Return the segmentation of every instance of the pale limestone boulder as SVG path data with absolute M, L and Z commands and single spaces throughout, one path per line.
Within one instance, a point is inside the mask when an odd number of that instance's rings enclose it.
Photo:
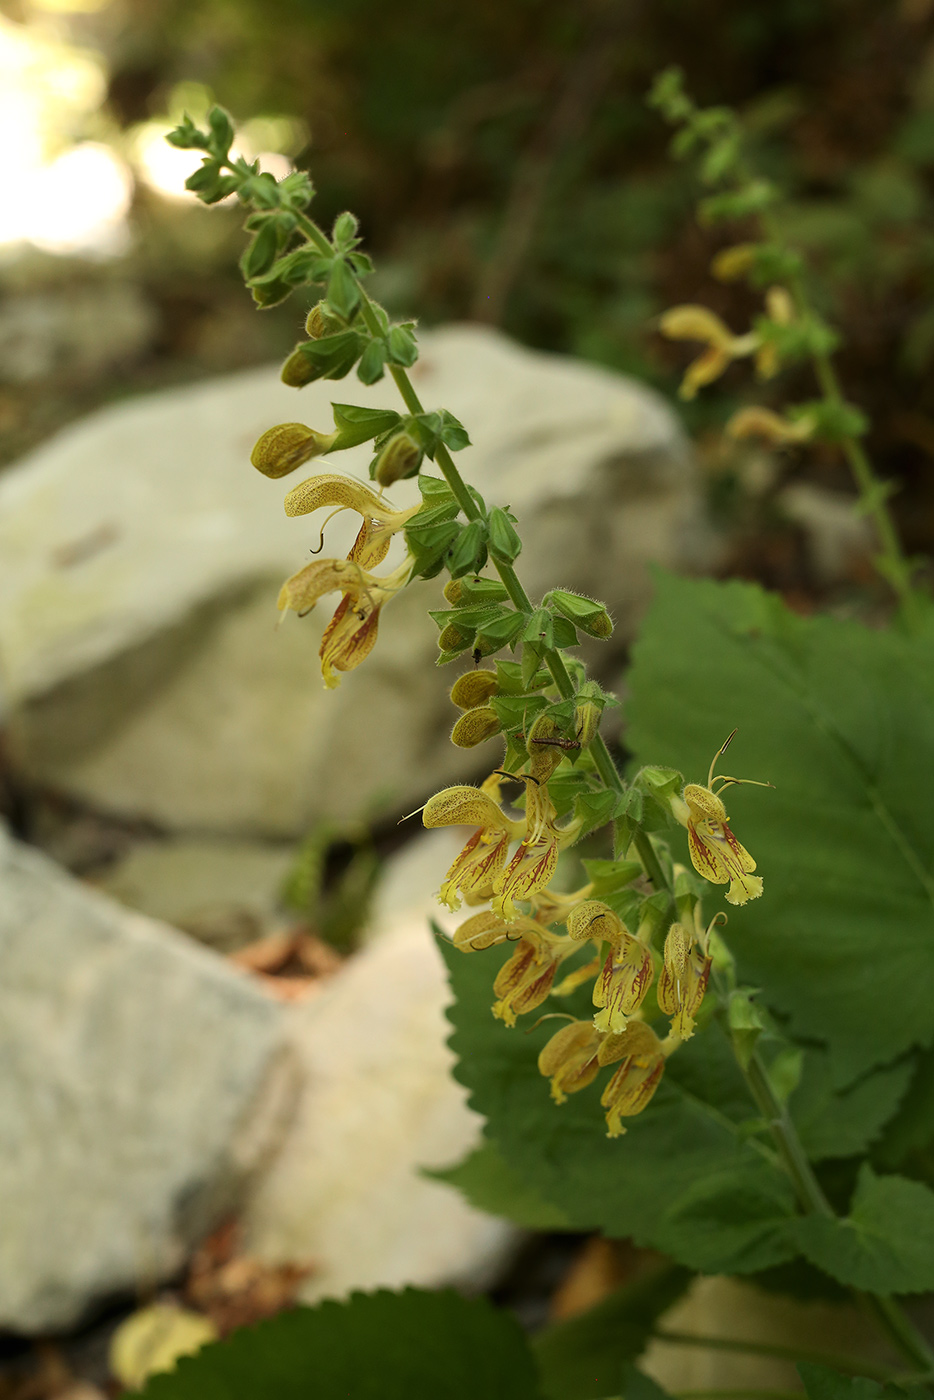
M 852 1303 L 832 1303 L 819 1299 L 800 1300 L 765 1290 L 741 1279 L 722 1277 L 696 1277 L 683 1297 L 659 1319 L 657 1331 L 701 1338 L 696 1345 L 668 1342 L 662 1337 L 653 1337 L 639 1362 L 640 1368 L 671 1394 L 688 1391 L 783 1393 L 799 1389 L 800 1380 L 794 1360 L 755 1353 L 755 1346 L 785 1348 L 791 1355 L 817 1351 L 865 1359 L 878 1365 L 892 1363 L 889 1347 L 877 1328 L 867 1327 L 865 1313 Z M 703 1345 L 706 1338 L 725 1339 L 735 1344 L 750 1343 L 750 1352 Z
M 177 1270 L 191 1247 L 242 1199 L 247 1182 L 281 1140 L 300 1082 L 296 1058 L 284 1034 L 282 1010 L 225 961 L 169 927 L 126 909 L 66 875 L 43 855 L 0 834 L 0 1233 L 0 1328 L 39 1334 L 73 1325 L 111 1294 L 144 1294 Z
M 193 837 L 137 842 L 125 857 L 95 877 L 95 886 L 131 908 L 182 929 L 226 954 L 282 926 L 285 915 L 281 899 L 283 887 L 295 860 L 295 848 L 288 845 Z
M 0 479 L 0 678 L 13 721 L 14 750 L 28 773 L 90 803 L 120 813 L 145 815 L 171 828 L 288 837 L 323 815 L 342 817 L 411 808 L 474 761 L 448 745 L 452 713 L 445 694 L 459 669 L 433 670 L 437 633 L 424 612 L 439 603 L 440 581 L 411 586 L 385 610 L 377 650 L 333 697 L 322 690 L 315 651 L 331 607 L 275 631 L 277 584 L 307 560 L 321 522 L 285 518 L 281 502 L 288 483 L 269 482 L 248 466 L 250 447 L 266 426 L 296 419 L 326 430 L 332 400 L 398 406 L 390 381 L 366 389 L 353 378 L 290 391 L 270 368 L 109 407 L 53 440 Z M 617 635 L 600 653 L 608 668 L 632 633 L 649 591 L 648 562 L 695 569 L 710 557 L 696 469 L 672 413 L 655 393 L 631 380 L 574 360 L 527 351 L 489 328 L 466 326 L 426 333 L 414 378 L 427 407 L 446 406 L 466 423 L 475 444 L 458 461 L 490 503 L 509 505 L 520 518 L 525 547 L 518 566 L 532 598 L 558 583 L 606 598 L 617 617 Z M 327 553 L 345 553 L 355 527 L 343 516 L 327 528 Z M 323 465 L 364 476 L 370 448 L 362 446 Z M 414 481 L 391 493 L 400 507 L 418 498 Z
M 394 863 L 379 901 L 370 942 L 312 1002 L 291 1009 L 292 1042 L 305 1068 L 305 1086 L 299 1111 L 287 1142 L 250 1201 L 244 1219 L 248 1248 L 268 1260 L 315 1263 L 301 1294 L 305 1301 L 341 1296 L 360 1288 L 458 1285 L 478 1288 L 488 1285 L 519 1239 L 516 1229 L 474 1209 L 451 1188 L 423 1177 L 420 1168 L 450 1166 L 478 1145 L 482 1121 L 466 1104 L 466 1091 L 450 1077 L 454 1057 L 445 1042 L 450 1030 L 443 1013 L 449 998 L 443 964 L 428 928 L 428 917 L 439 913 L 432 894 L 461 843 L 451 832 L 437 832 L 415 842 Z M 447 928 L 458 921 L 447 914 L 438 923 Z

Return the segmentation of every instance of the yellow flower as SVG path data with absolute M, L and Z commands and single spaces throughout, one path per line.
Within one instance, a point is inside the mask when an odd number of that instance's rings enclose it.
M 530 774 L 519 775 L 526 783 L 526 819 L 520 844 L 506 869 L 498 876 L 494 886 L 493 910 L 510 922 L 519 917 L 516 900 L 528 900 L 546 887 L 554 874 L 560 850 L 575 841 L 582 824 L 579 820 L 559 829 L 555 824 L 556 813 L 547 790 L 546 782 Z M 554 755 L 534 756 L 531 767 L 542 770 L 553 765 Z
M 323 635 L 319 652 L 325 684 L 330 689 L 340 683 L 337 673 L 352 670 L 363 661 L 375 645 L 381 608 L 405 585 L 411 575 L 412 561 L 409 557 L 390 575 L 381 579 L 369 574 L 353 557 L 343 561 L 327 559 L 314 561 L 287 580 L 280 592 L 278 604 L 280 611 L 291 609 L 303 616 L 312 610 L 320 598 L 330 592 L 341 591 L 344 595 Z
M 796 318 L 794 304 L 790 295 L 784 287 L 774 286 L 768 289 L 765 299 L 767 317 L 779 326 L 790 326 Z M 778 350 L 772 341 L 761 341 L 755 353 L 755 365 L 757 374 L 760 379 L 767 379 L 775 376 L 781 368 L 781 363 Z
M 612 946 L 593 988 L 593 1002 L 599 1009 L 593 1023 L 597 1031 L 617 1035 L 625 1030 L 629 1019 L 641 1004 L 655 976 L 650 949 L 640 939 L 633 937 L 626 925 L 611 908 L 600 900 L 590 899 L 582 902 L 567 917 L 567 931 L 572 940 L 579 941 L 587 939 L 600 943 L 608 943 Z
M 600 1069 L 599 1052 L 602 1038 L 594 1029 L 592 1023 L 575 1020 L 558 1031 L 545 1045 L 538 1058 L 539 1073 L 551 1080 L 550 1093 L 557 1104 L 564 1103 L 569 1094 L 580 1091 L 592 1082 Z
M 287 423 L 274 426 L 263 433 L 253 448 L 250 461 L 262 474 L 275 479 L 288 474 L 310 459 L 329 452 L 338 437 L 338 433 L 322 434 L 299 423 Z
M 683 799 L 674 799 L 672 805 L 673 815 L 687 827 L 691 860 L 698 873 L 713 883 L 731 885 L 725 899 L 732 904 L 741 905 L 761 895 L 763 887 L 762 879 L 751 874 L 756 868 L 756 862 L 740 843 L 730 829 L 726 809 L 719 795 L 727 785 L 744 784 L 772 787 L 773 784 L 714 774 L 714 767 L 736 733 L 735 728 L 713 758 L 709 769 L 707 785 L 687 784 L 683 791 Z M 712 790 L 715 782 L 722 784 L 717 791 Z
M 656 994 L 660 1011 L 672 1018 L 671 1031 L 682 1040 L 688 1040 L 693 1034 L 695 1018 L 703 1000 L 709 977 L 712 959 L 703 952 L 695 935 L 676 922 L 669 928 L 664 947 L 664 965 L 659 978 Z
M 816 424 L 812 416 L 805 415 L 795 420 L 788 419 L 763 406 L 752 405 L 738 410 L 728 421 L 725 428 L 726 434 L 736 440 L 758 437 L 773 445 L 780 445 L 804 442 L 813 434 Z
M 500 917 L 489 911 L 484 911 L 470 917 L 456 929 L 452 939 L 454 946 L 462 951 L 469 952 L 487 948 L 506 941 L 517 941 L 527 929 L 538 931 L 542 925 L 529 918 L 523 918 L 508 924 Z
M 609 942 L 615 945 L 625 936 L 629 936 L 626 926 L 613 910 L 602 901 L 595 899 L 586 899 L 574 907 L 567 915 L 566 925 L 569 936 L 576 940 L 590 939 L 596 942 Z
M 605 1033 L 620 1034 L 626 1029 L 629 1018 L 640 1006 L 655 977 L 650 949 L 626 931 L 608 955 L 600 975 L 594 984 L 593 995 L 594 1006 L 601 1008 L 594 1017 L 594 1028 Z
M 348 558 L 356 561 L 364 569 L 374 568 L 386 557 L 392 537 L 420 510 L 419 504 L 405 511 L 393 511 L 368 487 L 348 477 L 337 474 L 326 474 L 307 479 L 288 492 L 285 498 L 285 514 L 294 517 L 307 514 L 326 506 L 333 506 L 332 515 L 349 508 L 362 516 L 363 523 Z
M 393 511 L 370 488 L 347 477 L 332 473 L 310 478 L 293 488 L 285 498 L 286 514 L 293 516 L 304 515 L 324 506 L 333 506 L 332 515 L 348 508 L 362 515 L 361 527 L 346 560 L 318 559 L 287 579 L 279 594 L 279 610 L 293 609 L 301 616 L 310 611 L 324 594 L 338 590 L 344 594 L 323 637 L 319 652 L 325 684 L 329 689 L 339 684 L 339 672 L 351 671 L 365 659 L 376 644 L 381 607 L 409 581 L 414 561 L 409 556 L 386 578 L 377 578 L 369 571 L 384 560 L 392 538 L 421 507 L 417 506 L 405 511 Z M 276 433 L 302 428 L 302 425 L 282 425 Z
M 459 892 L 469 898 L 482 899 L 492 896 L 494 882 L 505 863 L 510 843 L 524 831 L 524 822 L 509 820 L 492 794 L 498 795 L 499 779 L 487 779 L 483 787 L 459 786 L 448 788 L 432 797 L 423 809 L 422 820 L 426 828 L 454 825 L 476 826 L 478 830 L 468 841 L 449 869 L 441 886 L 439 900 L 453 911 L 460 907 Z
M 626 1131 L 620 1119 L 641 1113 L 654 1095 L 664 1071 L 665 1049 L 653 1030 L 642 1021 L 632 1021 L 621 1036 L 614 1037 L 613 1055 L 623 1060 L 601 1094 L 601 1104 L 607 1111 L 608 1137 L 617 1137 Z
M 709 347 L 687 369 L 678 393 L 685 399 L 694 399 L 699 388 L 711 382 L 723 374 L 733 360 L 754 353 L 760 345 L 760 339 L 756 333 L 750 332 L 743 336 L 735 336 L 718 316 L 707 308 L 699 305 L 681 305 L 670 309 L 660 317 L 659 328 L 668 338 L 699 341 Z
M 561 962 L 576 951 L 570 940 L 560 938 L 539 927 L 532 925 L 524 928 L 515 953 L 501 967 L 494 981 L 493 992 L 498 999 L 493 1006 L 493 1014 L 511 1027 L 515 1025 L 517 1016 L 536 1008 L 545 1000 L 551 991 L 557 969 Z

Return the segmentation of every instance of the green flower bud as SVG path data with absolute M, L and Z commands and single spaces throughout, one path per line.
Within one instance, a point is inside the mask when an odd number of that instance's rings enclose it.
M 423 457 L 422 449 L 406 432 L 401 432 L 394 435 L 385 445 L 377 456 L 373 469 L 373 477 L 381 487 L 388 487 L 400 480 L 409 478 L 417 474 Z
M 443 594 L 446 600 L 456 607 L 460 601 L 462 592 L 462 585 L 460 579 L 451 579 L 446 584 L 443 590 Z
M 594 738 L 598 730 L 603 709 L 603 705 L 593 698 L 580 697 L 575 710 L 575 732 L 582 747 L 586 747 Z
M 301 353 L 301 347 L 297 346 L 283 365 L 280 376 L 283 383 L 290 387 L 300 388 L 321 377 L 321 370 Z
M 288 423 L 275 426 L 264 432 L 253 448 L 251 461 L 255 468 L 268 477 L 276 479 L 285 476 L 310 459 L 328 452 L 336 439 L 337 433 L 322 434 L 299 423 Z
M 305 328 L 306 334 L 312 339 L 317 340 L 336 333 L 345 328 L 342 321 L 330 314 L 328 304 L 320 300 L 309 312 L 306 319 Z
M 499 719 L 492 707 L 480 705 L 465 712 L 454 725 L 451 736 L 452 742 L 457 746 L 467 748 L 473 747 L 500 732 L 502 727 Z
M 570 621 L 579 629 L 596 638 L 607 639 L 614 631 L 612 621 L 604 605 L 594 600 L 567 590 L 555 589 L 549 593 L 544 601 L 556 612 Z
M 451 689 L 450 698 L 458 708 L 469 710 L 484 703 L 492 696 L 498 693 L 500 688 L 499 681 L 496 672 L 485 669 L 474 669 L 466 672 L 458 678 Z
M 463 632 L 452 624 L 448 624 L 441 632 L 438 639 L 439 648 L 445 652 L 454 652 L 463 651 L 471 642 L 472 638 Z

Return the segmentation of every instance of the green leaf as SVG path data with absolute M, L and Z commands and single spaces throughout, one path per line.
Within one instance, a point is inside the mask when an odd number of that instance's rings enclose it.
M 426 523 L 416 516 L 411 524 L 405 527 L 404 532 L 407 544 L 415 558 L 416 564 L 416 574 L 429 579 L 439 572 L 443 564 L 444 556 L 451 543 L 458 537 L 461 527 L 455 520 Z
M 525 694 L 532 690 L 538 690 L 551 683 L 550 673 L 543 669 L 536 672 L 531 685 L 526 686 L 523 680 L 521 666 L 518 662 L 504 661 L 496 661 L 496 667 L 497 677 L 501 692 L 505 694 L 517 696 Z
M 182 1358 L 174 1371 L 153 1376 L 140 1393 L 147 1400 L 256 1400 L 260 1397 L 291 1400 L 405 1400 L 421 1395 L 444 1400 L 542 1400 L 533 1356 L 517 1322 L 508 1313 L 495 1310 L 485 1299 L 466 1299 L 452 1291 L 434 1293 L 408 1289 L 401 1292 L 354 1293 L 347 1302 L 327 1301 L 314 1308 L 298 1307 L 256 1325 L 236 1330 L 224 1340 L 205 1347 L 194 1356 Z
M 842 1091 L 834 1089 L 827 1052 L 809 1047 L 804 1054 L 801 1079 L 789 1098 L 789 1109 L 806 1153 L 812 1161 L 856 1155 L 865 1152 L 897 1110 L 905 1094 L 914 1069 L 913 1061 L 907 1059 L 895 1065 L 871 1072 Z M 928 1134 L 934 1133 L 934 1125 L 929 1125 Z
M 446 409 L 440 409 L 438 415 L 440 420 L 439 439 L 454 453 L 470 445 L 469 435 L 464 427 L 457 418 Z
M 336 217 L 332 231 L 332 241 L 340 252 L 348 251 L 355 246 L 358 240 L 356 236 L 358 231 L 359 225 L 357 218 L 353 213 L 346 211 Z
M 909 1400 L 930 1400 L 931 1393 L 928 1387 L 910 1384 L 904 1387 L 893 1384 L 881 1384 L 864 1376 L 846 1376 L 823 1366 L 812 1363 L 799 1362 L 797 1368 L 809 1400 Z
M 449 1184 L 460 1190 L 470 1203 L 479 1210 L 504 1218 L 525 1229 L 545 1231 L 569 1229 L 567 1219 L 557 1207 L 541 1198 L 508 1166 L 493 1141 L 486 1141 L 455 1166 L 440 1170 L 423 1170 L 423 1175 Z
M 357 376 L 362 383 L 369 385 L 377 382 L 383 377 L 387 347 L 384 339 L 380 337 L 373 337 L 368 342 L 357 367 Z
M 421 474 L 418 483 L 420 492 L 426 506 L 436 507 L 440 505 L 451 506 L 455 515 L 459 509 L 456 498 L 447 483 L 442 478 L 436 478 L 426 474 Z
M 729 999 L 727 1019 L 738 1060 L 744 1069 L 748 1067 L 759 1038 L 766 1025 L 761 1009 L 757 1006 L 749 989 L 739 988 L 733 991 Z
M 884 1137 L 873 1153 L 873 1164 L 889 1171 L 905 1171 L 909 1175 L 934 1185 L 934 1052 L 927 1051 L 914 1054 L 911 1083 L 894 1116 L 887 1123 Z
M 569 620 L 561 616 L 554 616 L 552 620 L 554 646 L 566 649 L 577 645 L 578 639 L 575 627 Z
M 499 507 L 494 507 L 489 513 L 490 539 L 490 552 L 497 562 L 511 564 L 522 550 L 521 540 L 513 526 L 512 519 L 506 511 Z
M 695 582 L 658 575 L 656 599 L 635 648 L 630 683 L 628 744 L 638 757 L 679 767 L 690 781 L 705 781 L 711 757 L 734 726 L 738 727 L 726 771 L 741 778 L 773 781 L 777 789 L 729 788 L 725 797 L 734 832 L 757 861 L 764 896 L 730 914 L 729 937 L 742 981 L 763 988 L 763 1001 L 788 1017 L 791 1037 L 828 1043 L 834 1083 L 844 1084 L 934 1038 L 934 825 L 934 726 L 934 634 L 901 635 L 830 618 L 800 618 L 757 587 L 736 583 Z M 686 835 L 671 834 L 675 857 L 687 864 Z M 722 887 L 707 886 L 705 905 L 717 901 Z
M 504 601 L 509 598 L 508 590 L 497 580 L 489 578 L 478 578 L 465 576 L 461 581 L 461 601 L 466 605 L 487 602 Z
M 327 285 L 327 301 L 336 313 L 348 321 L 352 318 L 360 302 L 360 291 L 353 274 L 343 259 L 338 258 L 334 261 Z
M 476 641 L 484 655 L 488 655 L 506 645 L 513 643 L 527 622 L 527 615 L 519 612 L 510 612 L 499 616 L 477 628 Z
M 387 358 L 391 363 L 407 368 L 412 366 L 418 359 L 418 349 L 414 334 L 408 326 L 396 326 L 390 328 L 387 339 Z
M 457 579 L 469 574 L 474 574 L 483 568 L 487 560 L 487 525 L 485 520 L 474 520 L 464 527 L 448 556 L 447 565 L 452 578 Z
M 301 342 L 297 348 L 309 366 L 315 370 L 314 378 L 339 379 L 345 377 L 356 362 L 363 344 L 362 337 L 355 332 L 349 330 L 315 340 Z
M 216 159 L 206 157 L 201 164 L 185 181 L 185 188 L 197 193 L 203 197 L 215 190 L 221 179 L 219 164 Z
M 781 1262 L 796 1253 L 789 1229 L 794 1197 L 786 1177 L 747 1140 L 742 1126 L 754 1111 L 729 1046 L 716 1024 L 697 1034 L 669 1059 L 660 1087 L 645 1112 L 629 1121 L 625 1137 L 609 1140 L 599 1099 L 605 1078 L 574 1094 L 560 1108 L 550 1099 L 547 1082 L 538 1072 L 537 1055 L 555 1030 L 550 1021 L 528 1031 L 507 1029 L 489 1015 L 493 978 L 511 949 L 493 948 L 469 957 L 441 942 L 456 1000 L 447 1014 L 455 1028 L 450 1042 L 458 1059 L 455 1077 L 471 1091 L 470 1104 L 488 1119 L 488 1131 L 507 1165 L 542 1198 L 560 1208 L 575 1229 L 601 1228 L 607 1234 L 662 1248 L 681 1263 L 713 1272 L 748 1271 Z M 560 1001 L 561 1010 L 586 1019 L 593 1013 L 587 986 Z M 731 1197 L 743 1203 L 734 1225 L 722 1224 Z
M 231 119 L 225 110 L 215 105 L 208 114 L 208 120 L 211 137 L 211 151 L 221 157 L 226 157 L 234 138 L 234 128 Z
M 535 1337 L 532 1346 L 540 1367 L 544 1392 L 548 1400 L 598 1400 L 617 1391 L 621 1367 L 628 1361 L 640 1356 L 659 1317 L 683 1295 L 692 1278 L 690 1272 L 678 1266 L 664 1264 L 655 1267 L 609 1295 L 584 1313 L 546 1328 Z
M 643 794 L 645 800 L 640 819 L 645 829 L 651 831 L 663 830 L 675 824 L 671 809 L 671 797 L 680 795 L 684 780 L 680 770 L 648 763 L 639 770 L 632 779 L 632 786 Z
M 587 873 L 588 879 L 593 885 L 592 897 L 599 898 L 628 886 L 642 874 L 641 862 L 634 861 L 595 859 L 584 859 L 582 863 Z
M 394 410 L 369 408 L 361 406 L 336 403 L 331 403 L 335 425 L 339 431 L 339 435 L 333 446 L 334 451 L 349 448 L 372 439 L 383 433 L 390 432 L 401 422 L 401 415 Z
M 544 608 L 537 608 L 528 618 L 523 634 L 523 641 L 531 644 L 537 648 L 539 652 L 553 647 L 555 642 L 554 631 L 555 618 Z
M 652 1378 L 631 1363 L 627 1363 L 623 1368 L 620 1384 L 620 1389 L 622 1400 L 672 1400 L 671 1395 Z
M 795 1222 L 795 1237 L 806 1258 L 844 1285 L 880 1294 L 926 1292 L 934 1289 L 934 1193 L 925 1185 L 896 1176 L 877 1176 L 868 1164 L 862 1166 L 848 1217 L 839 1219 L 811 1214 Z
M 771 182 L 761 179 L 750 181 L 740 189 L 711 196 L 701 201 L 698 210 L 701 220 L 710 224 L 741 219 L 761 213 L 778 199 L 778 191 Z
M 166 141 L 174 147 L 182 149 L 196 149 L 209 150 L 210 138 L 196 126 L 187 112 L 177 127 L 167 134 Z
M 624 855 L 628 849 L 637 827 L 643 820 L 644 804 L 644 795 L 638 787 L 631 785 L 623 795 L 614 824 L 614 852 L 615 856 Z
M 275 260 L 279 250 L 279 234 L 273 217 L 266 219 L 240 259 L 240 266 L 243 277 L 247 280 L 266 272 Z
M 314 195 L 314 188 L 310 179 L 306 172 L 298 170 L 290 173 L 278 182 L 279 195 L 283 206 L 295 210 L 302 210 L 310 203 Z
M 580 833 L 581 837 L 604 826 L 613 818 L 619 796 L 615 791 L 603 788 L 595 792 L 580 793 L 575 800 L 574 809 L 575 818 L 583 818 L 583 825 Z
M 688 1188 L 663 1218 L 655 1235 L 657 1247 L 673 1254 L 705 1273 L 726 1272 L 722 1261 L 729 1259 L 728 1272 L 737 1273 L 757 1272 L 788 1259 L 795 1251 L 791 1242 L 795 1205 L 794 1195 L 786 1178 L 776 1173 L 749 1172 L 741 1176 L 732 1170 L 721 1175 L 707 1176 Z

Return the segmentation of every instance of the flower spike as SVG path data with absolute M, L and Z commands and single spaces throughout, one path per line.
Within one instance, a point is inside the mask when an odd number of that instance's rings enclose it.
M 739 842 L 730 828 L 725 807 L 719 795 L 727 786 L 743 784 L 773 787 L 770 783 L 715 774 L 716 765 L 736 734 L 735 728 L 716 753 L 711 763 L 706 786 L 698 784 L 687 784 L 680 799 L 672 798 L 672 811 L 676 818 L 687 827 L 691 860 L 697 872 L 712 883 L 730 885 L 726 898 L 731 904 L 740 905 L 761 895 L 763 887 L 762 878 L 752 875 L 757 863 Z

